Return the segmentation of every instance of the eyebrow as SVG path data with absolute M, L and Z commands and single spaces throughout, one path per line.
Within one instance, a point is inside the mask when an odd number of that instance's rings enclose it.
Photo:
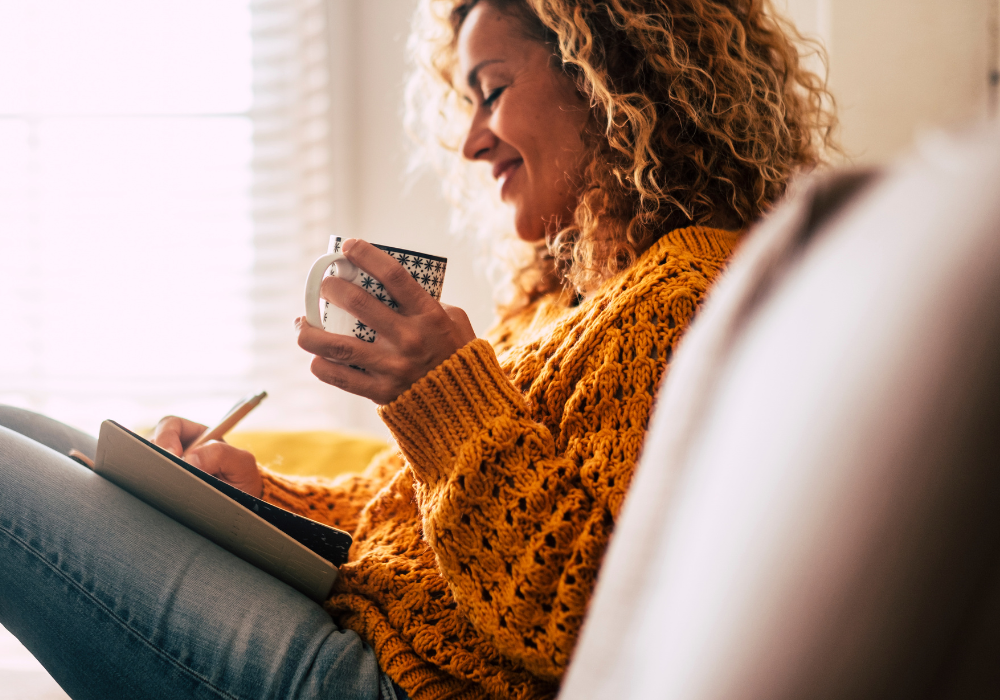
M 491 64 L 505 62 L 505 59 L 489 59 L 482 61 L 469 71 L 467 79 L 468 86 L 471 88 L 477 87 L 479 81 L 478 76 L 479 71 L 484 67 Z

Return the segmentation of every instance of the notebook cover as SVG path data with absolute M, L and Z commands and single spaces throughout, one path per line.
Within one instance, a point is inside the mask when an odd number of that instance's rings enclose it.
M 337 575 L 336 567 L 345 562 L 351 543 L 350 534 L 291 513 L 254 497 L 190 465 L 113 421 L 105 421 L 101 427 L 94 470 L 117 485 L 217 544 L 291 585 L 316 601 L 325 600 Z

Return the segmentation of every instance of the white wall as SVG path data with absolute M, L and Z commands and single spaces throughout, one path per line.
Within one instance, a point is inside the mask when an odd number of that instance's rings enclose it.
M 985 118 L 991 93 L 989 75 L 998 60 L 995 42 L 991 47 L 991 15 L 1000 5 L 998 0 L 789 0 L 777 0 L 786 3 L 788 14 L 804 32 L 817 36 L 827 45 L 830 57 L 830 85 L 837 100 L 842 124 L 842 141 L 851 160 L 858 163 L 880 163 L 905 150 L 919 131 L 938 126 L 957 126 Z

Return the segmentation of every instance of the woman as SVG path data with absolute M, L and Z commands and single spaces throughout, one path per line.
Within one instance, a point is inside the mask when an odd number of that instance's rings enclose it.
M 6 437 L 3 491 L 18 494 L 0 521 L 12 566 L 2 577 L 3 619 L 77 697 L 149 696 L 178 697 L 552 697 L 572 652 L 601 561 L 637 459 L 657 386 L 678 340 L 745 227 L 780 195 L 794 169 L 816 165 L 831 125 L 820 81 L 804 70 L 784 30 L 759 0 L 670 0 L 591 2 L 587 0 L 434 0 L 421 5 L 414 35 L 420 68 L 413 82 L 430 130 L 471 164 L 487 167 L 533 256 L 513 277 L 514 296 L 489 341 L 476 337 L 463 313 L 420 294 L 394 261 L 362 240 L 344 244 L 345 255 L 411 304 L 393 313 L 337 278 L 324 282 L 323 295 L 379 331 L 374 345 L 299 324 L 299 344 L 314 356 L 313 371 L 320 380 L 375 401 L 398 446 L 377 458 L 365 473 L 327 481 L 283 478 L 258 468 L 253 456 L 220 442 L 193 451 L 192 463 L 274 503 L 352 532 L 356 542 L 324 611 L 297 594 L 103 483 L 61 462 L 34 441 Z M 178 418 L 166 418 L 158 425 L 154 441 L 178 454 L 204 427 Z M 124 534 L 111 544 L 90 542 L 101 513 L 91 512 L 96 498 L 112 501 L 103 512 Z M 36 423 L 28 431 L 57 448 L 65 446 Z M 68 663 L 66 652 L 87 648 L 87 662 Z M 56 510 L 72 514 L 59 524 L 37 514 Z M 59 620 L 63 641 L 38 629 Z M 40 493 L 56 478 L 67 485 L 57 495 Z M 448 141 L 455 123 L 465 124 L 460 142 Z

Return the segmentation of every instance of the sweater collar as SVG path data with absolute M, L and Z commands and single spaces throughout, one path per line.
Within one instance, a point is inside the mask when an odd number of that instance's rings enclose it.
M 693 226 L 672 230 L 661 237 L 650 249 L 659 251 L 667 247 L 675 247 L 688 251 L 698 257 L 710 258 L 724 261 L 728 259 L 736 247 L 740 236 L 738 232 L 724 230 L 701 226 Z

